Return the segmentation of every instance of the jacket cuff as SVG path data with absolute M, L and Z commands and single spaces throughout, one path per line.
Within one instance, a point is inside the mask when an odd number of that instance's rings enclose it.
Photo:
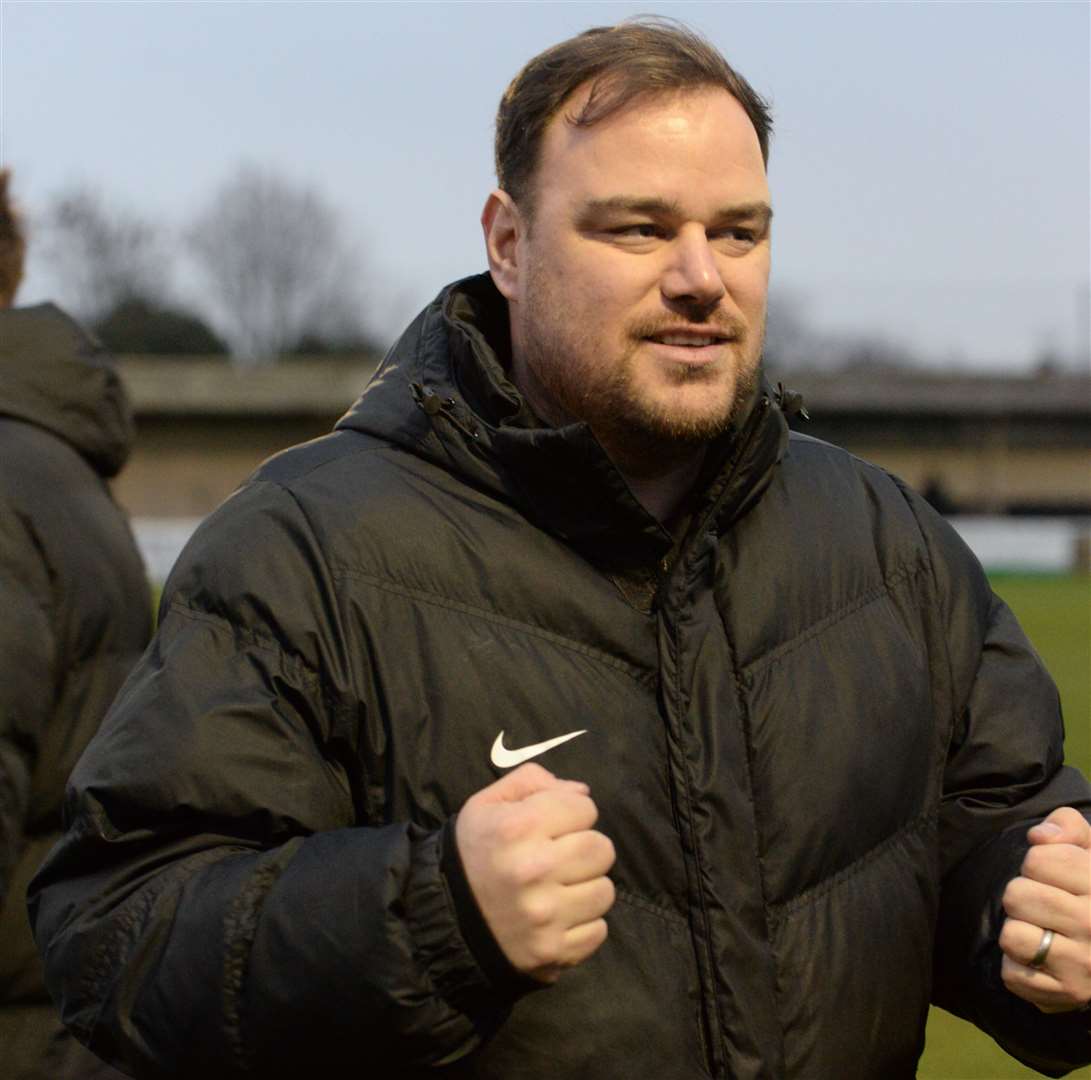
M 457 845 L 454 828 L 456 817 L 452 815 L 440 832 L 440 870 L 448 889 L 462 935 L 478 966 L 494 989 L 505 996 L 516 998 L 532 991 L 544 988 L 545 984 L 519 972 L 511 963 L 497 942 L 482 913 L 469 884 Z

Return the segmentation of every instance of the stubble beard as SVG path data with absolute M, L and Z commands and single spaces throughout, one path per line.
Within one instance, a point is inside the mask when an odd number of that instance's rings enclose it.
M 759 363 L 764 327 L 747 327 L 722 319 L 707 319 L 708 328 L 729 331 L 734 339 L 734 377 L 729 399 L 719 404 L 711 400 L 702 408 L 671 405 L 642 392 L 637 383 L 637 352 L 646 337 L 662 329 L 667 320 L 627 327 L 628 346 L 610 371 L 602 372 L 586 360 L 597 349 L 590 336 L 563 322 L 563 313 L 540 282 L 530 292 L 520 342 L 522 364 L 536 385 L 530 401 L 542 417 L 555 426 L 576 420 L 586 421 L 609 456 L 627 472 L 644 475 L 671 468 L 726 432 L 754 392 L 759 376 Z M 689 383 L 722 383 L 723 369 L 676 364 L 665 369 L 666 380 L 679 387 Z

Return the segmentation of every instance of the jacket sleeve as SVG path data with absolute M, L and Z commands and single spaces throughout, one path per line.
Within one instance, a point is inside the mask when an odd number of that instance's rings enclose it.
M 944 672 L 936 673 L 954 707 L 954 726 L 945 762 L 939 827 L 942 891 L 935 951 L 933 1001 L 979 1026 L 1017 1059 L 1053 1077 L 1091 1061 L 1091 1042 L 1086 1015 L 1074 1013 L 1047 1015 L 1007 990 L 1000 978 L 1002 954 L 997 940 L 1005 917 L 1000 901 L 1007 882 L 1018 874 L 1027 849 L 1026 830 L 1059 806 L 1073 805 L 1091 819 L 1091 789 L 1077 770 L 1063 765 L 1063 726 L 1058 695 L 1054 684 L 1008 608 L 991 591 L 980 565 L 953 530 L 916 496 L 909 496 L 929 544 L 944 644 Z
M 0 908 L 4 904 L 11 882 L 12 870 L 24 843 L 24 831 L 30 803 L 33 770 L 42 731 L 53 708 L 55 640 L 51 616 L 51 591 L 47 564 L 31 522 L 9 505 L 0 505 L 0 594 L 3 598 L 3 616 L 0 620 Z
M 32 884 L 31 911 L 50 989 L 68 1026 L 97 1054 L 141 1077 L 258 1075 L 265 1077 L 396 1071 L 445 1064 L 472 1050 L 505 1017 L 513 996 L 492 984 L 466 941 L 443 869 L 445 830 L 381 818 L 383 776 L 363 777 L 357 748 L 368 719 L 351 683 L 335 591 L 313 534 L 293 497 L 275 485 L 256 483 L 240 492 L 201 528 L 167 584 L 156 637 L 72 776 L 66 799 L 67 834 Z

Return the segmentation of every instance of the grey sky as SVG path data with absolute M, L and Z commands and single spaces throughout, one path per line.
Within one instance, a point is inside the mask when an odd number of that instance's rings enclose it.
M 34 219 L 50 194 L 75 181 L 89 182 L 122 204 L 180 228 L 241 161 L 261 164 L 317 187 L 344 215 L 346 231 L 364 251 L 375 325 L 390 334 L 448 280 L 484 268 L 477 215 L 492 184 L 491 124 L 499 94 L 523 62 L 545 46 L 587 27 L 647 11 L 681 18 L 706 34 L 772 103 L 777 124 L 770 172 L 777 212 L 774 284 L 805 299 L 809 319 L 826 332 L 869 327 L 943 361 L 1029 367 L 1045 347 L 1074 355 L 1085 329 L 1089 269 L 1091 8 L 1085 3 L 676 3 L 55 3 L 1 2 L 0 81 L 3 161 L 15 169 L 15 192 Z M 21 302 L 34 302 L 56 289 L 42 259 L 33 257 Z

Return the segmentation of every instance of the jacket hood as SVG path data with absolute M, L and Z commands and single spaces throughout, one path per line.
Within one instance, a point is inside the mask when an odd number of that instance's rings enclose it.
M 508 377 L 503 360 L 509 349 L 508 307 L 487 273 L 452 283 L 421 313 L 392 348 L 355 405 L 336 426 L 381 437 L 460 476 L 465 482 L 511 501 L 529 518 L 598 562 L 624 565 L 663 557 L 675 543 L 669 532 L 635 499 L 624 478 L 583 421 L 556 428 L 541 425 Z M 705 474 L 705 492 L 693 518 L 723 528 L 752 505 L 768 483 L 787 442 L 787 427 L 773 394 L 762 383 L 725 434 L 713 444 Z
M 48 430 L 74 447 L 104 478 L 117 474 L 129 455 L 135 432 L 127 396 L 108 354 L 97 341 L 54 304 L 0 310 L 0 416 L 14 417 Z

